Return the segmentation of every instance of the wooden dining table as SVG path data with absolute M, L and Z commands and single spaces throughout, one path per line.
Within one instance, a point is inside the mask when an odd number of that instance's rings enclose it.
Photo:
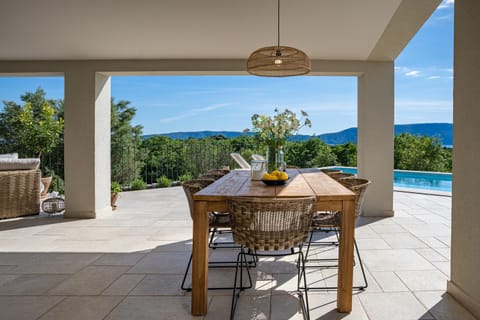
M 251 179 L 250 170 L 234 170 L 195 194 L 194 197 L 193 243 L 192 282 L 192 298 L 191 311 L 192 315 L 207 315 L 208 283 L 208 212 L 215 211 L 223 212 L 227 211 L 227 198 L 236 196 L 257 197 L 276 197 L 280 198 L 314 196 L 316 197 L 316 210 L 321 211 L 341 211 L 340 220 L 339 255 L 338 287 L 337 298 L 337 311 L 344 313 L 351 312 L 352 306 L 353 261 L 354 226 L 355 220 L 355 194 L 344 186 L 317 169 L 287 169 L 289 178 L 286 184 L 278 186 L 267 186 L 261 181 Z

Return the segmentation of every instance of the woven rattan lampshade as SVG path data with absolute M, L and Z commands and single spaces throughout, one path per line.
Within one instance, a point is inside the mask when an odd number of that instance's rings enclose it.
M 302 51 L 293 47 L 281 46 L 272 46 L 261 48 L 253 52 L 249 57 L 247 61 L 247 71 L 251 74 L 259 76 L 276 77 L 280 77 L 302 75 L 309 73 L 311 69 L 311 65 L 309 57 Z
M 284 46 L 280 46 L 280 0 L 277 0 L 277 45 L 275 46 L 264 47 L 256 50 L 250 55 L 247 61 L 247 72 L 253 75 L 271 77 L 282 77 L 299 75 L 303 75 L 309 73 L 311 69 L 311 65 L 309 57 L 302 51 L 292 47 Z

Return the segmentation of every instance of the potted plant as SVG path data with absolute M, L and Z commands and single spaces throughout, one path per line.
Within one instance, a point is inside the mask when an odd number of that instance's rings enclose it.
M 268 171 L 271 172 L 279 167 L 284 165 L 283 152 L 282 148 L 285 146 L 287 139 L 295 134 L 303 127 L 306 126 L 311 127 L 311 123 L 307 113 L 301 110 L 301 119 L 298 119 L 295 113 L 286 108 L 282 113 L 276 107 L 273 116 L 254 114 L 251 119 L 256 139 L 267 148 L 267 154 L 266 159 L 268 162 Z
M 121 185 L 117 182 L 112 182 L 111 185 L 111 202 L 112 210 L 114 210 L 117 208 L 116 203 L 119 194 L 122 190 L 122 189 Z

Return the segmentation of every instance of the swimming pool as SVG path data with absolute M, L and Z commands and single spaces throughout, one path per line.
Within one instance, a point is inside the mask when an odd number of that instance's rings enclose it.
M 452 192 L 452 177 L 451 173 L 425 172 L 420 171 L 416 171 L 394 170 L 394 187 L 397 188 L 422 189 L 429 190 L 447 192 Z M 344 172 L 353 173 L 357 174 L 357 169 L 352 167 L 343 167 L 337 166 L 333 168 L 341 169 Z

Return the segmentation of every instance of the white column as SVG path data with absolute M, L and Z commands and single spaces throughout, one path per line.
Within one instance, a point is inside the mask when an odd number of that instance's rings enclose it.
M 96 73 L 82 66 L 70 70 L 65 73 L 65 186 L 66 208 L 65 217 L 70 218 L 94 218 L 103 212 L 111 212 L 110 201 L 110 115 L 111 111 L 110 100 L 110 77 Z
M 363 209 L 363 216 L 393 216 L 393 155 L 394 133 L 394 67 L 393 62 L 368 62 L 365 71 L 358 79 L 358 138 L 357 163 L 359 176 L 370 179 L 373 183 L 368 187 Z
M 454 59 L 454 133 L 453 156 L 452 223 L 451 260 L 451 277 L 446 290 L 475 315 L 480 320 L 480 198 L 479 194 L 480 162 L 480 145 L 479 141 L 480 133 L 480 95 L 478 75 L 480 74 L 480 45 L 478 33 L 480 29 L 480 0 L 457 0 L 455 4 Z

